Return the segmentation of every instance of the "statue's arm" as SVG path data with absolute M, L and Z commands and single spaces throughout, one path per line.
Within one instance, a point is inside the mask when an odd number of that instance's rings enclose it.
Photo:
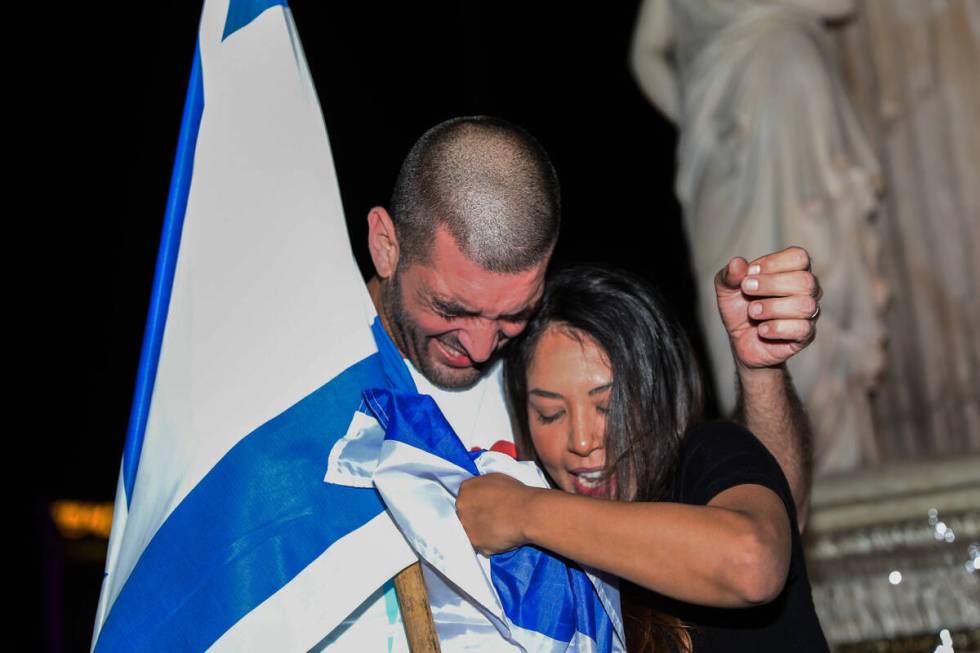
M 649 101 L 662 113 L 673 122 L 678 123 L 680 104 L 678 82 L 671 63 L 667 55 L 673 44 L 672 34 L 673 28 L 669 0 L 644 0 L 640 10 L 634 31 L 630 56 L 630 67 L 641 90 Z

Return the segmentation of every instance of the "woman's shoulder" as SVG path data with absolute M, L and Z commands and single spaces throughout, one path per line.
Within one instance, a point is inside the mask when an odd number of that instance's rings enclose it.
M 690 504 L 705 505 L 720 492 L 735 486 L 745 484 L 757 484 L 770 488 L 786 501 L 791 496 L 786 480 L 777 462 L 762 442 L 743 426 L 729 421 L 713 421 L 702 423 L 690 429 L 685 436 L 681 449 L 671 494 L 673 500 Z
M 716 459 L 739 454 L 772 458 L 767 449 L 755 435 L 745 427 L 732 421 L 716 420 L 700 423 L 690 428 L 685 435 L 681 448 L 681 459 Z

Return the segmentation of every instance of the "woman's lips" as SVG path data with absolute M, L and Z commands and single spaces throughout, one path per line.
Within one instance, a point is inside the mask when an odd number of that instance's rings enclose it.
M 583 470 L 569 472 L 575 493 L 587 496 L 596 497 L 605 497 L 609 496 L 610 479 L 604 476 L 602 467 L 597 469 Z

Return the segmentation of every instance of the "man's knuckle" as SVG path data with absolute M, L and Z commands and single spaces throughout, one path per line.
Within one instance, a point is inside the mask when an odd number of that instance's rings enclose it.
M 815 325 L 811 324 L 808 330 L 808 333 L 805 338 L 802 339 L 804 344 L 804 346 L 809 344 L 815 340 L 817 330 Z
M 803 272 L 803 285 L 808 294 L 812 297 L 816 297 L 819 288 L 814 275 L 808 272 Z
M 806 268 L 810 265 L 810 259 L 808 251 L 802 247 L 794 245 L 788 248 L 787 252 L 792 258 L 792 259 L 799 267 Z

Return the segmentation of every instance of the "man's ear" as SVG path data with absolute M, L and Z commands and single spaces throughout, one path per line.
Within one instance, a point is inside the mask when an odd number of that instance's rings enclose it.
M 395 227 L 389 213 L 382 207 L 374 207 L 368 213 L 368 247 L 378 278 L 387 279 L 393 275 L 397 267 L 400 252 Z

